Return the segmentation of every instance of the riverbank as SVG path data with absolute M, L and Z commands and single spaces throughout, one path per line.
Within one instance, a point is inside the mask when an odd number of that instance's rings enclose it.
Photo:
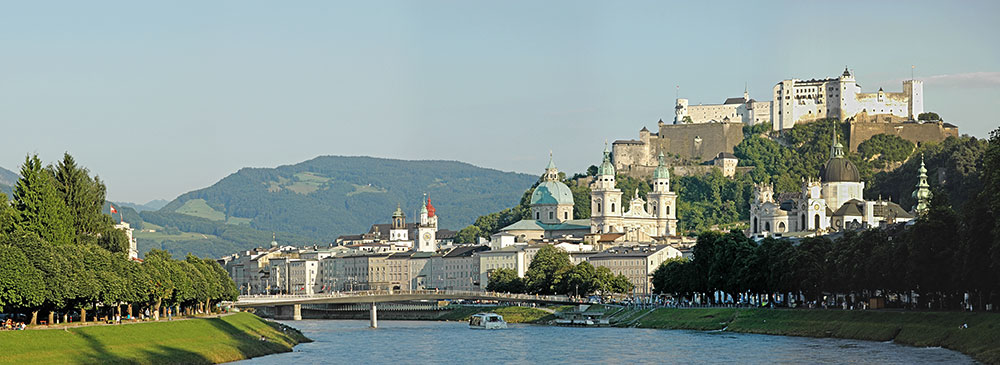
M 219 317 L 106 326 L 102 325 L 57 329 L 0 332 L 0 363 L 138 363 L 142 364 L 159 363 L 220 363 L 283 352 L 289 352 L 298 343 L 311 341 L 295 329 L 276 323 L 264 320 L 250 313 L 238 313 Z M 267 341 L 261 341 L 262 335 Z
M 863 311 L 711 308 L 674 309 L 661 308 L 641 315 L 635 323 L 635 327 L 650 328 L 702 330 L 722 330 L 738 332 L 790 336 L 827 337 L 875 341 L 893 341 L 900 344 L 921 347 L 941 347 L 965 353 L 982 362 L 992 364 L 1000 364 L 1000 313 Z M 959 328 L 967 324 L 969 328 Z

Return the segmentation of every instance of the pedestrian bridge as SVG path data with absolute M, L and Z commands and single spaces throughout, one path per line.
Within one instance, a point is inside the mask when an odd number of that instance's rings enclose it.
M 237 301 L 231 304 L 240 307 L 276 306 L 299 304 L 343 304 L 442 300 L 477 300 L 511 302 L 545 303 L 550 304 L 574 304 L 579 302 L 567 296 L 518 294 L 474 291 L 434 290 L 414 290 L 404 291 L 376 290 L 372 291 L 357 291 L 302 295 L 249 295 L 239 296 Z
M 371 291 L 356 291 L 301 295 L 252 295 L 240 296 L 236 302 L 231 302 L 233 306 L 244 308 L 257 307 L 274 307 L 278 309 L 279 317 L 284 319 L 301 320 L 301 305 L 306 304 L 347 304 L 370 303 L 372 327 L 377 327 L 376 303 L 418 301 L 457 300 L 472 300 L 550 304 L 576 304 L 581 302 L 568 296 L 516 294 L 475 291 L 434 290 L 411 290 L 407 291 L 391 290 L 375 290 Z

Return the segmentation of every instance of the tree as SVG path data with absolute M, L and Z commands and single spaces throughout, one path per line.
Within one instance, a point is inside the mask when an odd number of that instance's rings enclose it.
M 526 285 L 529 293 L 544 294 L 556 294 L 562 275 L 572 267 L 568 253 L 561 249 L 551 245 L 543 245 L 535 255 L 525 275 Z
M 920 113 L 918 116 L 918 120 L 925 121 L 940 121 L 942 120 L 938 114 L 934 112 L 923 112 L 925 113 Z
M 500 269 L 496 269 L 489 273 L 489 279 L 486 290 L 492 292 L 521 293 L 525 292 L 524 282 L 513 269 L 502 268 Z
M 689 124 L 693 123 L 693 121 L 691 117 L 689 116 L 684 116 L 682 119 L 682 123 L 685 124 Z
M 64 203 L 56 189 L 54 180 L 50 174 L 42 168 L 42 164 L 37 155 L 27 156 L 21 170 L 21 176 L 14 189 L 13 207 L 17 212 L 15 220 L 15 231 L 35 233 L 47 242 L 57 245 L 71 243 L 73 239 L 73 229 L 69 214 Z
M 458 231 L 456 235 L 456 242 L 461 243 L 476 243 L 477 238 L 482 236 L 482 232 L 479 227 L 474 225 L 470 225 Z
M 560 283 L 560 287 L 559 292 L 566 295 L 585 296 L 596 291 L 602 287 L 596 280 L 596 269 L 588 262 L 581 262 L 570 269 L 566 272 Z
M 63 159 L 54 166 L 49 166 L 48 170 L 54 177 L 55 185 L 66 205 L 69 215 L 69 220 L 75 229 L 77 243 L 87 239 L 87 236 L 93 236 L 103 232 L 103 228 L 109 225 L 110 219 L 101 212 L 105 201 L 106 186 L 96 177 L 90 178 L 88 170 L 77 165 L 73 157 L 65 152 Z
M 149 280 L 147 284 L 150 291 L 150 298 L 152 306 L 154 318 L 158 320 L 161 306 L 164 302 L 173 296 L 177 286 L 175 274 L 174 263 L 168 252 L 154 249 L 146 254 L 144 263 L 142 267 L 146 274 L 145 278 Z
M 0 313 L 12 309 L 28 309 L 40 306 L 44 299 L 44 287 L 41 274 L 29 261 L 22 251 L 18 247 L 0 245 Z

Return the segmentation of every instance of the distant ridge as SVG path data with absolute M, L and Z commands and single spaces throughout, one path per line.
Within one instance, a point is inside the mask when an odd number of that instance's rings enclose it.
M 186 251 L 219 254 L 223 247 L 256 247 L 270 243 L 270 232 L 278 232 L 278 242 L 294 244 L 329 244 L 341 235 L 367 232 L 373 223 L 388 223 L 391 215 L 399 204 L 410 222 L 415 220 L 425 192 L 431 198 L 440 220 L 440 228 L 458 230 L 472 223 L 480 216 L 518 204 L 525 190 L 538 180 L 538 176 L 484 168 L 457 161 L 411 161 L 358 156 L 322 156 L 299 163 L 271 168 L 243 168 L 208 187 L 182 194 L 158 211 L 140 211 L 141 220 L 164 232 L 177 232 L 172 237 L 159 234 L 138 234 L 141 252 L 153 247 L 172 249 L 174 255 Z
M 19 178 L 19 175 L 9 170 L 0 167 L 0 192 L 1 192 L 7 195 L 9 200 L 13 187 Z

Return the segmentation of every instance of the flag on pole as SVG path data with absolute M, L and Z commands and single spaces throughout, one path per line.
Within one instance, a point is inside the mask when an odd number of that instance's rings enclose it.
M 113 205 L 110 205 L 110 213 L 115 214 L 119 213 L 118 212 Z

